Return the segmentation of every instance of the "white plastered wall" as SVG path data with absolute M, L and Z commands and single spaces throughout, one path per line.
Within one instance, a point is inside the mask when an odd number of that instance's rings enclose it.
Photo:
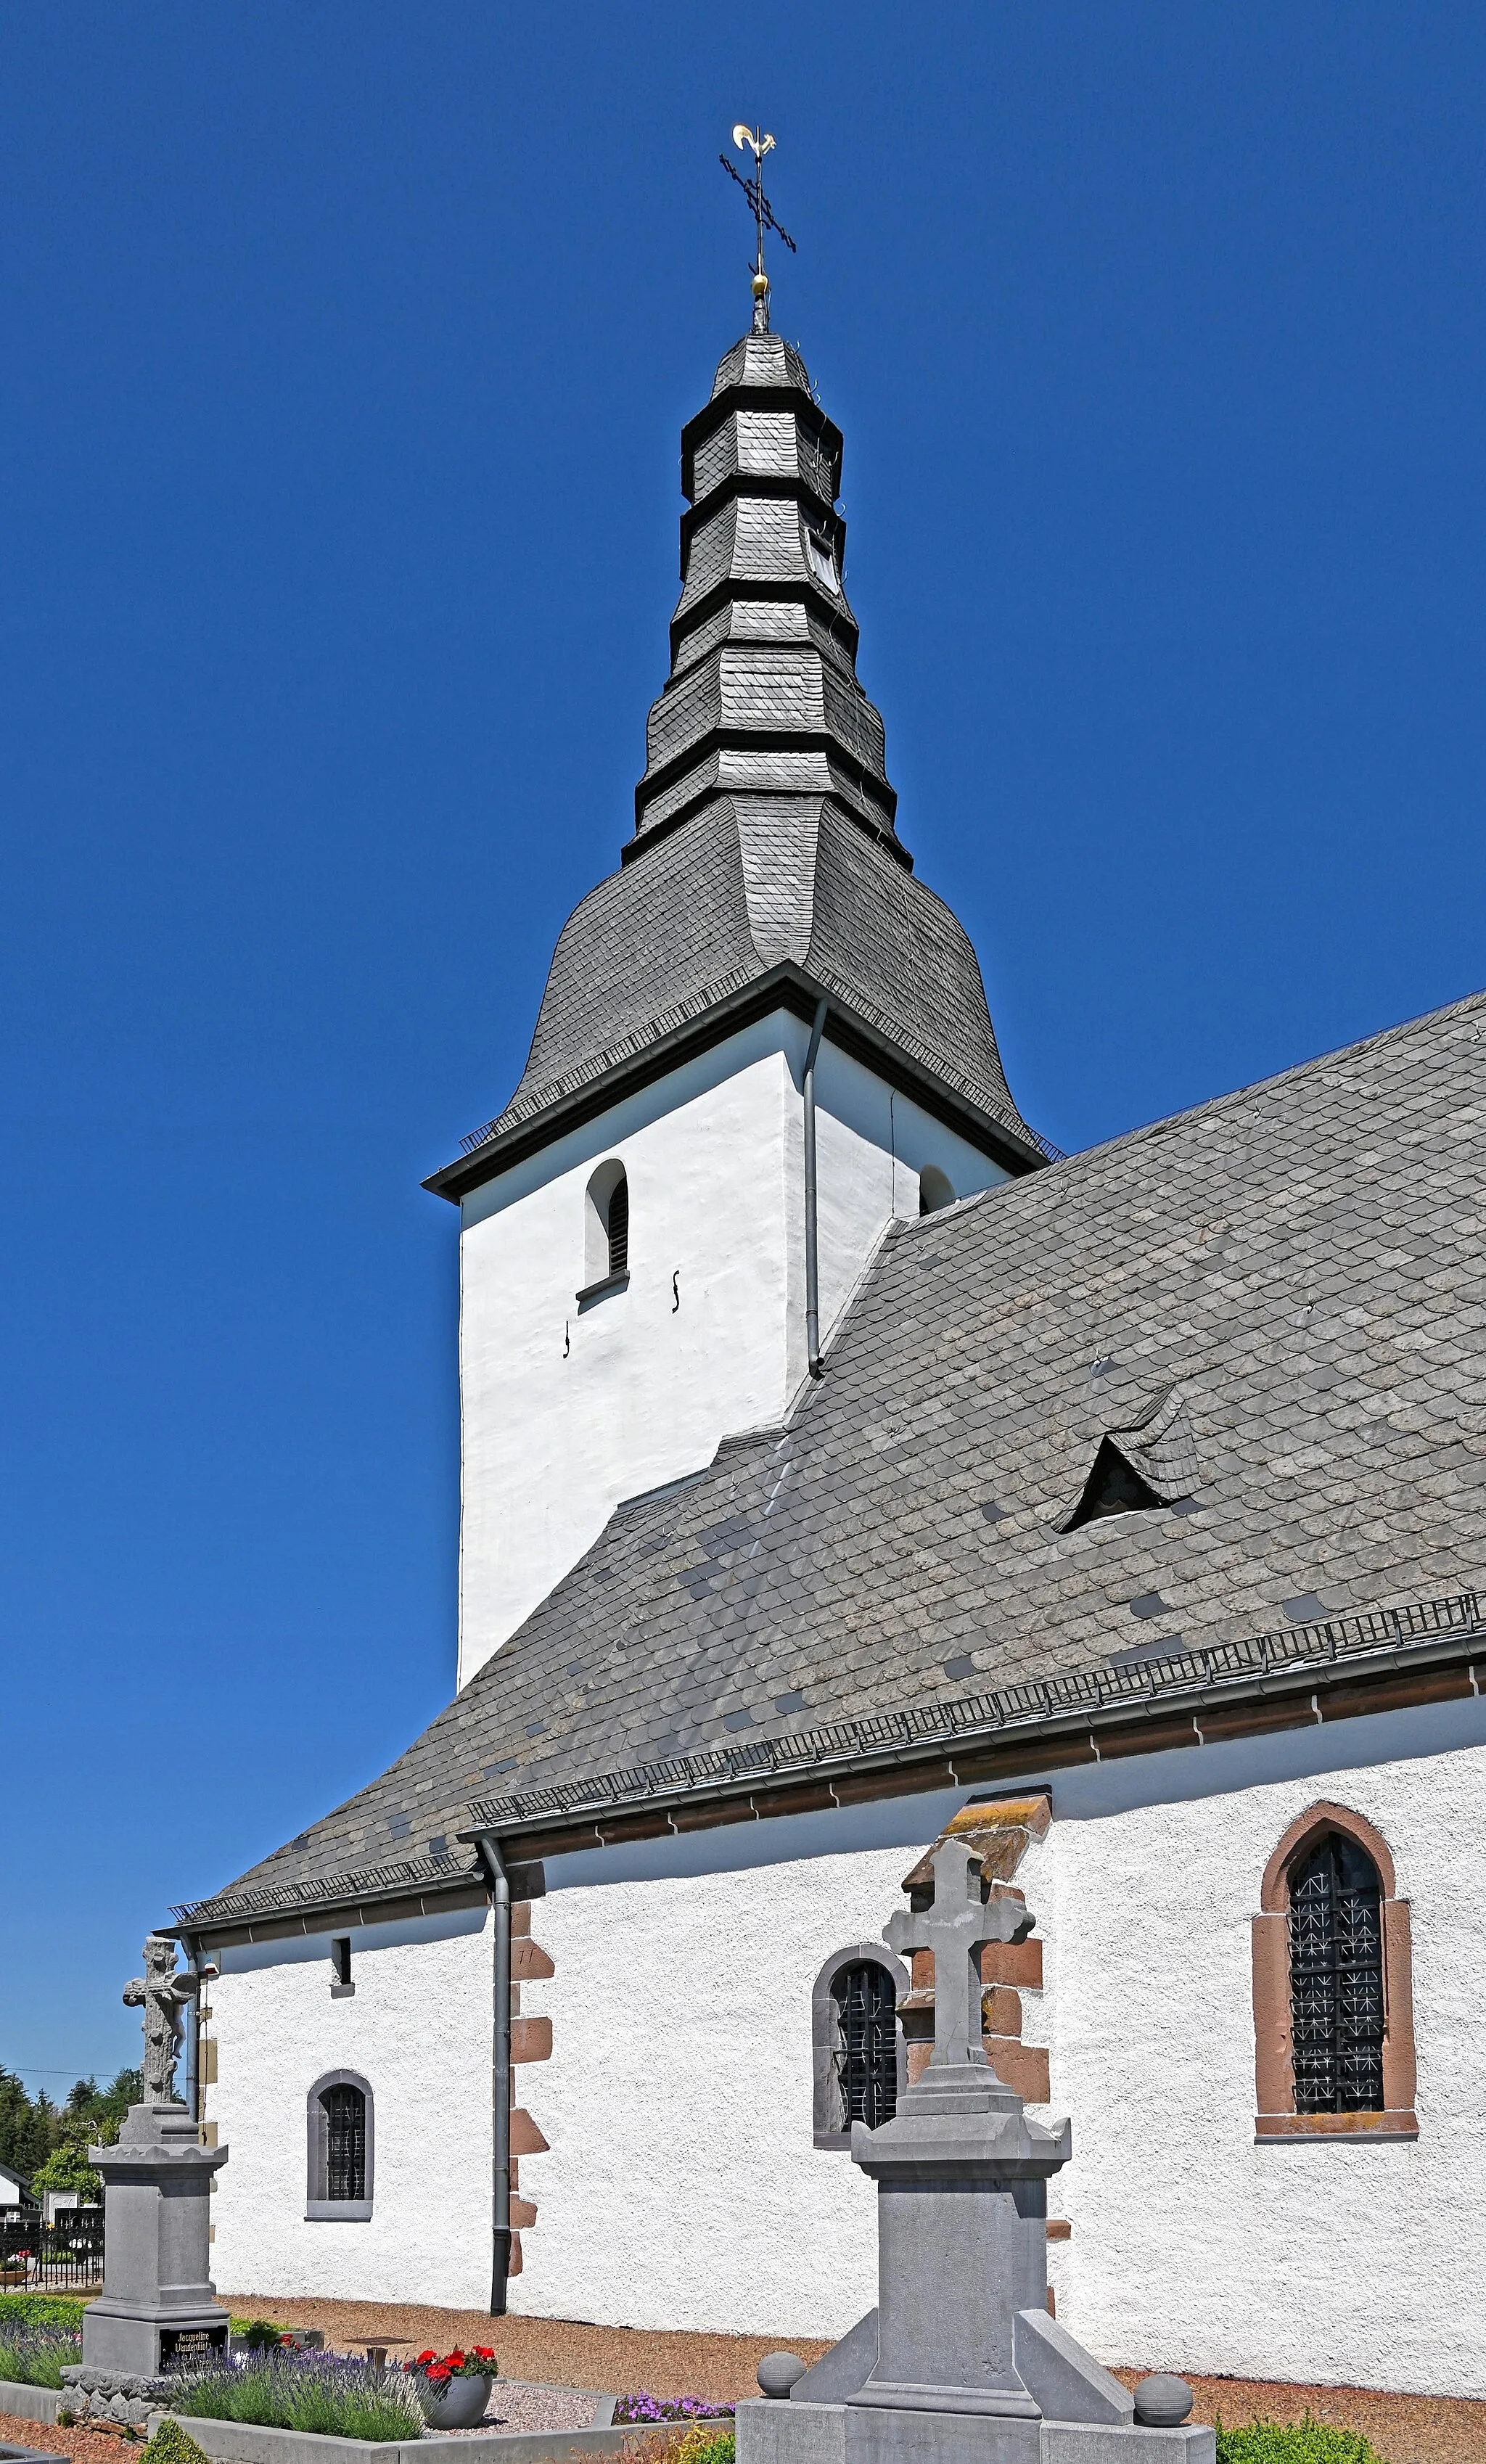
M 224 2293 L 394 2301 L 421 2297 L 453 2306 L 488 2307 L 491 2269 L 493 1972 L 489 1910 L 363 1927 L 352 1933 L 353 1995 L 332 1999 L 331 1935 L 226 1948 L 209 1994 L 217 2079 L 204 2090 L 204 2113 L 231 2153 L 213 2187 L 212 2275 Z M 316 2079 L 336 2068 L 358 2072 L 373 2090 L 372 2216 L 358 2222 L 306 2220 L 306 2101 Z
M 1072 2220 L 1072 2239 L 1049 2246 L 1059 2319 L 1102 2360 L 1116 2364 L 1486 2396 L 1486 2342 L 1476 2295 L 1484 2248 L 1475 2191 L 1486 2165 L 1477 2013 L 1486 1984 L 1486 1922 L 1475 1866 L 1486 1808 L 1486 1705 L 1404 1712 L 1260 1740 L 1048 1775 L 1057 1810 L 1050 1836 L 1020 1872 L 1045 1945 L 1045 1991 L 1022 1993 L 1024 2038 L 1051 2046 L 1052 2114 L 1073 2116 L 1075 2160 L 1049 2187 L 1049 2213 Z M 947 1797 L 720 1832 L 558 1861 L 533 1928 L 557 1964 L 552 1979 L 523 1988 L 523 2008 L 553 2016 L 553 2057 L 520 2070 L 520 2094 L 552 2145 L 522 2167 L 522 2191 L 539 2205 L 512 2306 L 536 2314 L 795 2336 L 838 2334 L 876 2299 L 873 2200 L 846 2156 L 812 2146 L 810 1996 L 820 1965 L 842 1944 L 878 1935 L 913 1855 L 969 1791 Z M 1255 2144 L 1250 1928 L 1266 1860 L 1292 1818 L 1320 1797 L 1351 1805 L 1385 1835 L 1412 1910 L 1420 2139 L 1414 2144 Z M 856 1845 L 867 1815 L 912 1822 L 897 1847 Z
M 460 1329 L 462 1455 L 459 1683 L 463 1684 L 595 1542 L 616 1503 L 705 1466 L 722 1437 L 780 1419 L 805 1373 L 802 1076 L 809 1028 L 783 1011 L 751 1026 L 476 1190 L 462 1205 Z M 891 1215 L 917 1215 L 920 1169 L 934 1163 L 962 1198 L 1005 1177 L 986 1156 L 826 1042 L 817 1067 L 817 1136 L 822 1329 L 829 1330 L 847 1303 Z M 624 1162 L 630 1189 L 630 1286 L 579 1310 L 576 1293 L 586 1286 L 585 1195 L 595 1167 L 613 1156 Z
M 1107 2363 L 1486 2396 L 1478 2186 L 1486 2170 L 1479 2011 L 1486 1989 L 1486 1935 L 1476 1846 L 1486 1823 L 1486 1704 L 1450 1705 L 1045 1776 L 1054 1795 L 1054 1827 L 1019 1873 L 1045 1946 L 1045 1991 L 1022 1993 L 1024 2037 L 1051 2046 L 1052 2114 L 1073 2117 L 1074 2161 L 1050 2184 L 1049 2210 L 1074 2228 L 1049 2254 L 1060 2321 Z M 521 2161 L 521 2194 L 538 2207 L 510 2292 L 513 2311 L 642 2326 L 725 2329 L 789 2338 L 840 2333 L 876 2299 L 875 2195 L 845 2154 L 813 2147 L 810 1989 L 834 1950 L 879 1934 L 909 1867 L 968 1790 L 645 1842 L 550 1861 L 532 1932 L 556 1962 L 552 1978 L 521 1983 L 521 2013 L 552 2016 L 551 2058 L 517 2064 L 517 2096 L 551 2144 Z M 307 2294 L 479 2306 L 488 2299 L 491 2222 L 491 1949 L 484 1912 L 354 1936 L 355 1998 L 331 2001 L 328 1938 L 229 1953 L 211 1991 L 219 2073 L 206 2108 L 232 2151 L 216 2198 L 215 2280 L 230 2294 Z M 1420 2137 L 1415 2144 L 1254 2144 L 1250 1927 L 1267 1858 L 1294 1816 L 1322 1797 L 1363 1813 L 1386 1838 L 1412 1918 Z M 305 2097 L 316 2077 L 337 2066 L 363 2072 L 376 2095 L 374 2215 L 366 2225 L 305 2223 Z

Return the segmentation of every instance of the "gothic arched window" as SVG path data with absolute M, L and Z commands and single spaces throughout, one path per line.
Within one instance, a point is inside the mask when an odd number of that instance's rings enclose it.
M 1383 2110 L 1384 2010 L 1380 1881 L 1376 1866 L 1357 1840 L 1331 1831 L 1311 1850 L 1290 1878 L 1289 1938 L 1296 2108 L 1300 2113 Z
M 1342 1806 L 1321 1802 L 1294 1821 L 1273 1853 L 1262 1881 L 1261 1910 L 1253 1923 L 1257 2138 L 1416 2137 L 1409 1904 L 1398 1896 L 1387 1844 L 1366 1818 Z
M 358 2074 L 343 2070 L 323 2075 L 310 2089 L 307 2100 L 308 2166 L 306 2217 L 311 2220 L 363 2221 L 370 2218 L 372 2203 L 373 2101 L 369 2083 Z
M 853 2122 L 859 2121 L 874 2129 L 893 2118 L 906 2079 L 904 2047 L 897 2009 L 909 1985 L 907 1969 L 879 1944 L 866 1942 L 839 1949 L 819 1972 L 813 1993 L 814 2079 L 814 2137 L 816 2147 L 848 2148 Z

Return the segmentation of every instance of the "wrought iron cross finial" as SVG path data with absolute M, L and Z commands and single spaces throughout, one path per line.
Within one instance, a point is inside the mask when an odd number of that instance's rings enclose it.
M 769 331 L 768 307 L 769 284 L 765 266 L 765 227 L 773 231 L 793 253 L 797 244 L 777 220 L 762 187 L 762 164 L 765 155 L 776 145 L 774 136 L 740 122 L 732 130 L 734 143 L 754 156 L 754 172 L 747 178 L 739 172 L 724 153 L 719 156 L 723 168 L 743 190 L 756 219 L 756 259 L 750 275 L 754 301 L 753 331 L 762 333 Z

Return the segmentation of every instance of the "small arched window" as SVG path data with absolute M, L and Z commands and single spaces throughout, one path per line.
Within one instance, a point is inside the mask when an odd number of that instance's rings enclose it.
M 834 2066 L 841 2128 L 848 2129 L 858 2120 L 872 2129 L 894 2118 L 897 2108 L 897 2050 L 896 1993 L 892 1978 L 877 1962 L 856 1961 L 841 1970 L 832 1988 L 837 2014 L 837 2039 Z
M 920 1175 L 920 1217 L 930 1215 L 954 1203 L 956 1199 L 954 1187 L 947 1175 L 938 1167 L 928 1166 Z
M 1397 1897 L 1393 1864 L 1386 1843 L 1370 1822 L 1350 1809 L 1323 1801 L 1290 1825 L 1272 1856 L 1261 1884 L 1261 1913 L 1253 1920 L 1257 2138 L 1416 2137 L 1415 2063 L 1412 2025 L 1409 1903 Z
M 596 1288 L 627 1277 L 629 1267 L 630 1195 L 625 1167 L 612 1157 L 594 1172 L 588 1185 L 586 1205 L 585 1285 L 579 1300 L 596 1295 Z
M 323 2075 L 309 2091 L 307 2101 L 308 2166 L 306 2217 L 312 2220 L 364 2221 L 370 2217 L 372 2202 L 373 2102 L 369 2083 L 361 2076 L 345 2070 Z
M 858 2120 L 872 2129 L 894 2118 L 906 2079 L 906 2057 L 897 2008 L 909 1988 L 908 1969 L 881 1946 L 865 1941 L 839 1949 L 819 1972 L 812 1996 L 812 2029 L 814 2044 L 814 2143 L 817 2147 L 849 2149 L 852 2124 Z

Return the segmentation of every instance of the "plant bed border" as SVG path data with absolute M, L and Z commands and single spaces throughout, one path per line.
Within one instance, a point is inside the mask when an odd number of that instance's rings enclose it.
M 381 2442 L 279 2429 L 203 2415 L 171 2415 L 215 2464 L 416 2464 L 439 2445 L 448 2445 L 463 2464 L 564 2464 L 568 2456 L 617 2454 L 627 2443 L 644 2436 L 647 2425 L 612 2423 L 615 2396 L 596 2389 L 555 2388 L 548 2383 L 500 2379 L 492 2383 L 493 2388 L 529 2387 L 592 2400 L 591 2427 L 574 2430 L 443 2433 L 431 2430 L 415 2440 Z M 55 2424 L 62 2391 L 0 2380 L 0 2413 Z M 150 2431 L 166 2415 L 151 2415 Z

